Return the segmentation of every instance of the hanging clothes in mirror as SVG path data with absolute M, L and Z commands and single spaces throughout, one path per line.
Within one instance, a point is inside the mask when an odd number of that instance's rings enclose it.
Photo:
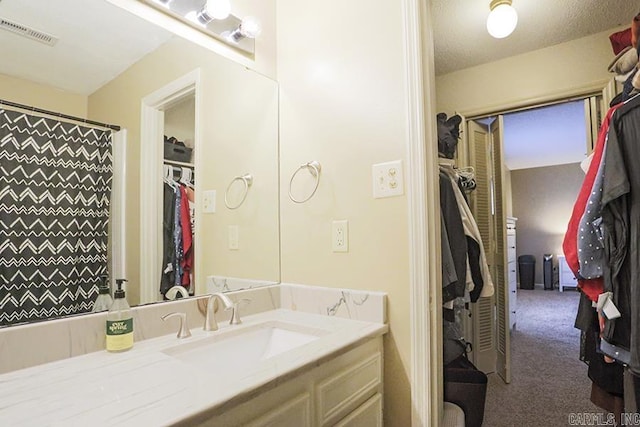
M 192 169 L 165 165 L 165 172 L 163 198 L 163 269 L 161 273 L 160 292 L 164 297 L 167 291 L 174 286 L 181 286 L 188 290 L 190 295 L 194 295 L 195 287 L 193 280 L 194 264 L 194 221 L 195 201 Z

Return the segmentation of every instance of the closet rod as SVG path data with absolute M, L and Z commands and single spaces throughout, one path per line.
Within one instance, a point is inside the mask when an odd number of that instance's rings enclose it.
M 38 108 L 5 100 L 0 99 L 0 104 L 12 107 L 31 111 L 42 114 L 46 114 L 51 116 L 58 117 L 66 119 L 84 123 L 109 129 L 116 131 L 118 131 L 122 128 L 120 126 L 108 124 L 68 115 L 61 113 Z

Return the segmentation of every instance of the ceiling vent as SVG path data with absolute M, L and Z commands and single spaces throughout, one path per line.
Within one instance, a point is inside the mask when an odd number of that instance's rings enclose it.
M 11 32 L 28 38 L 42 43 L 51 46 L 56 45 L 58 38 L 49 34 L 33 29 L 21 24 L 14 22 L 8 20 L 0 17 L 0 29 L 6 30 Z

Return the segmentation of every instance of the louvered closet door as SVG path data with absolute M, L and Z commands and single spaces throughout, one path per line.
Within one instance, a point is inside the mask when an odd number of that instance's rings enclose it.
M 600 125 L 602 123 L 603 113 L 607 113 L 602 94 L 596 96 L 592 96 L 584 99 L 584 104 L 585 120 L 587 139 L 587 154 L 591 154 L 594 148 L 596 143 Z
M 494 186 L 494 219 L 495 241 L 493 258 L 495 274 L 493 278 L 495 289 L 496 311 L 497 347 L 497 371 L 506 383 L 510 383 L 511 377 L 509 312 L 509 297 L 507 261 L 506 214 L 506 206 L 504 194 L 503 151 L 503 144 L 502 137 L 504 133 L 503 116 L 499 116 L 490 126 L 492 145 L 492 159 Z
M 477 186 L 471 197 L 473 214 L 480 232 L 488 263 L 491 268 L 493 261 L 492 237 L 491 178 L 490 141 L 487 126 L 470 120 L 467 127 L 468 131 L 469 157 L 470 163 L 474 168 Z M 472 361 L 480 370 L 486 373 L 495 372 L 496 361 L 494 315 L 494 304 L 492 296 L 479 299 L 472 307 L 472 342 L 473 346 Z

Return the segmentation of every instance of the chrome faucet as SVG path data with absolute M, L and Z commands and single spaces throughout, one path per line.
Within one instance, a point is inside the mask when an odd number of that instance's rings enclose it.
M 161 317 L 162 320 L 165 321 L 169 318 L 178 316 L 180 319 L 180 327 L 176 337 L 180 338 L 187 338 L 191 336 L 191 332 L 188 328 L 186 317 L 186 313 L 172 312 Z
M 220 301 L 224 306 L 225 311 L 231 309 L 235 312 L 236 311 L 237 304 L 232 301 L 229 297 L 223 294 L 218 292 L 211 295 L 208 299 L 206 308 L 205 321 L 204 325 L 203 330 L 208 331 L 214 331 L 218 330 L 218 325 L 215 316 L 215 309 L 214 304 L 216 299 L 220 300 Z M 235 315 L 232 312 L 232 321 Z

